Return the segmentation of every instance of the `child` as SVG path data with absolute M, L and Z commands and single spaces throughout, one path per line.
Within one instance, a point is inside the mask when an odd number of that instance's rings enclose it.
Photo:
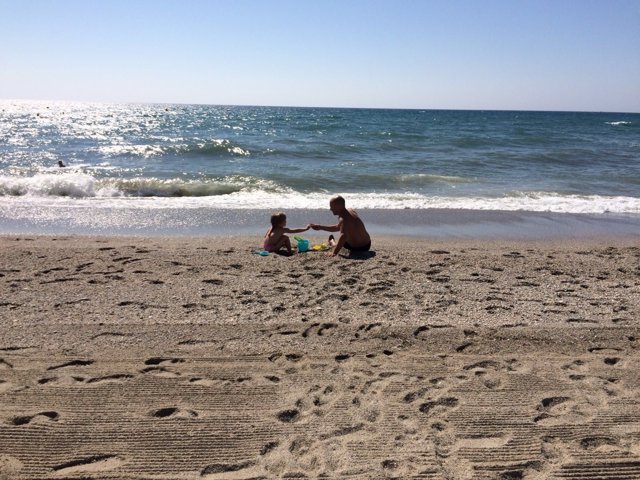
M 271 216 L 271 226 L 264 236 L 264 250 L 271 252 L 276 252 L 286 247 L 288 254 L 292 254 L 291 242 L 286 233 L 300 233 L 306 231 L 310 228 L 308 225 L 304 228 L 290 229 L 286 227 L 286 215 L 283 213 L 278 213 Z

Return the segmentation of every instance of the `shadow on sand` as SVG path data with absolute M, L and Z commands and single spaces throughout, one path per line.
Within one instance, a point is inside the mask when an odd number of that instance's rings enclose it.
M 376 256 L 376 252 L 374 251 L 368 251 L 366 252 L 350 252 L 350 254 L 345 256 L 345 258 L 356 260 L 365 260 L 370 259 Z

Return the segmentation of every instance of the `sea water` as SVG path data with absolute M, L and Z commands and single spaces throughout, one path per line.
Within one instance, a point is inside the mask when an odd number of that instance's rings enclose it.
M 332 220 L 326 210 L 330 196 L 340 194 L 380 229 L 398 224 L 408 233 L 416 231 L 431 218 L 453 217 L 461 232 L 479 218 L 498 224 L 504 219 L 527 216 L 532 227 L 540 220 L 563 215 L 580 223 L 621 219 L 632 233 L 640 220 L 640 114 L 608 113 L 355 109 L 146 104 L 100 104 L 1 100 L 0 105 L 0 233 L 21 232 L 123 233 L 162 234 L 252 233 L 267 226 L 266 211 L 304 212 L 323 208 L 322 221 Z M 298 213 L 295 221 L 304 221 L 309 214 Z M 495 212 L 512 213 L 492 220 Z

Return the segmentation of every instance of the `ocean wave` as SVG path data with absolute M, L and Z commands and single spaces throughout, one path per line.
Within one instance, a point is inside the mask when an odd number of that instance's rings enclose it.
M 538 192 L 514 193 L 498 197 L 467 196 L 461 197 L 439 196 L 430 196 L 414 193 L 352 193 L 343 195 L 350 207 L 364 209 L 435 209 L 519 211 L 566 213 L 587 213 L 594 214 L 611 213 L 640 214 L 640 198 L 615 196 L 611 197 L 594 195 L 586 196 Z M 272 208 L 276 209 L 299 208 L 311 209 L 328 207 L 329 195 L 323 194 L 297 195 L 298 194 L 276 195 L 261 192 L 243 193 L 233 197 L 216 198 L 216 206 L 223 208 Z
M 386 210 L 407 209 L 438 209 L 496 211 L 520 211 L 583 214 L 629 214 L 640 215 L 640 199 L 632 197 L 580 196 L 574 195 L 544 194 L 525 194 L 518 196 L 506 196 L 498 198 L 476 197 L 428 197 L 417 194 L 381 194 L 377 193 L 359 194 L 343 194 L 350 207 L 361 209 L 382 209 Z M 157 209 L 184 209 L 201 208 L 224 209 L 265 209 L 278 210 L 327 208 L 331 194 L 301 194 L 297 192 L 277 193 L 260 190 L 252 191 L 242 190 L 225 195 L 139 198 L 123 197 L 100 197 L 91 200 L 98 205 L 116 210 L 120 208 Z M 75 199 L 57 197 L 51 200 L 57 202 L 65 202 L 65 206 L 76 205 Z M 49 202 L 46 198 L 39 197 L 34 202 Z M 30 198 L 20 197 L 30 202 Z M 89 206 L 83 202 L 82 207 Z
M 97 180 L 97 196 L 108 197 L 120 196 L 131 197 L 212 197 L 243 192 L 263 191 L 268 192 L 287 192 L 286 188 L 274 182 L 264 179 L 248 176 L 233 175 L 210 180 L 159 179 L 153 178 L 117 179 Z
M 68 197 L 80 198 L 85 197 L 95 196 L 95 178 L 89 175 L 83 174 L 38 174 L 29 177 L 17 176 L 0 176 L 0 196 L 23 196 L 40 197 L 45 196 Z
M 368 174 L 364 173 L 342 178 L 327 178 L 324 174 L 315 178 L 310 175 L 305 178 L 304 184 L 311 185 L 326 185 L 327 189 L 346 190 L 356 185 L 363 186 L 372 191 L 416 191 L 433 193 L 444 188 L 453 188 L 457 185 L 472 183 L 478 180 L 476 179 L 459 176 L 440 175 L 423 173 L 410 173 L 397 175 L 389 174 Z M 303 184 L 293 179 L 289 183 L 297 188 Z
M 229 154 L 235 156 L 248 156 L 251 154 L 249 150 L 234 143 L 227 139 L 215 139 L 191 144 L 184 144 L 171 147 L 176 153 L 208 155 L 225 155 Z
M 631 125 L 632 123 L 633 122 L 625 121 L 615 121 L 611 122 L 604 122 L 609 125 L 616 126 Z
M 211 156 L 248 156 L 252 153 L 247 149 L 242 147 L 226 139 L 215 139 L 194 143 L 168 145 L 148 144 L 127 144 L 105 145 L 96 148 L 95 150 L 102 155 L 109 157 L 130 156 L 146 158 L 171 154 L 183 154 L 188 155 L 193 154 Z
M 127 156 L 133 156 L 147 158 L 159 155 L 162 155 L 166 153 L 166 147 L 158 145 L 143 145 L 121 144 L 114 145 L 107 145 L 101 146 L 96 149 L 102 155 L 110 157 Z
M 241 191 L 245 187 L 239 183 L 225 182 L 215 182 L 185 181 L 172 179 L 166 180 L 142 178 L 139 179 L 101 180 L 96 182 L 96 196 L 103 197 L 115 197 L 119 196 L 130 197 L 200 197 L 220 195 L 226 195 Z
M 93 202 L 104 202 L 114 208 L 183 208 L 284 209 L 298 208 L 305 209 L 326 208 L 331 195 L 326 192 L 314 192 L 302 193 L 273 181 L 257 177 L 237 175 L 199 180 L 144 178 L 111 178 L 99 179 L 84 173 L 66 173 L 62 174 L 38 174 L 30 177 L 0 176 L 0 197 L 22 199 L 25 203 L 43 201 L 66 201 L 73 205 L 80 199 L 87 199 Z M 349 204 L 355 208 L 376 209 L 454 209 L 520 211 L 570 213 L 611 213 L 640 214 L 640 198 L 623 196 L 581 195 L 546 192 L 523 192 L 513 191 L 500 196 L 483 196 L 475 193 L 464 196 L 437 196 L 414 193 L 365 192 L 343 193 Z M 458 177 L 442 177 L 447 181 L 465 181 Z M 440 176 L 434 176 L 427 181 L 439 181 Z
M 444 183 L 455 184 L 472 182 L 474 180 L 465 177 L 457 176 L 440 175 L 417 173 L 419 174 L 406 174 L 393 177 L 394 183 L 405 184 L 410 185 L 415 184 L 419 185 L 437 183 Z
M 98 179 L 85 173 L 67 173 L 63 174 L 37 174 L 30 177 L 0 176 L 0 196 L 24 197 L 62 197 L 83 198 L 100 197 L 104 198 L 117 197 L 208 197 L 255 191 L 287 193 L 288 189 L 272 181 L 250 176 L 235 175 L 205 180 L 162 179 L 154 178 L 138 178 L 122 179 L 114 178 Z

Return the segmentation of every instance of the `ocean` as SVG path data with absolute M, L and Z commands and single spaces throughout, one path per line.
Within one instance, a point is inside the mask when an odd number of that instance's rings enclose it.
M 640 114 L 555 112 L 353 109 L 149 104 L 106 104 L 2 100 L 0 104 L 0 233 L 140 234 L 147 235 L 253 234 L 266 229 L 270 211 L 292 212 L 289 224 L 333 221 L 328 209 L 328 198 L 339 193 L 371 223 L 374 232 L 415 235 L 444 233 L 455 236 L 510 235 L 518 232 L 563 231 L 577 235 L 616 231 L 631 235 L 640 232 Z

